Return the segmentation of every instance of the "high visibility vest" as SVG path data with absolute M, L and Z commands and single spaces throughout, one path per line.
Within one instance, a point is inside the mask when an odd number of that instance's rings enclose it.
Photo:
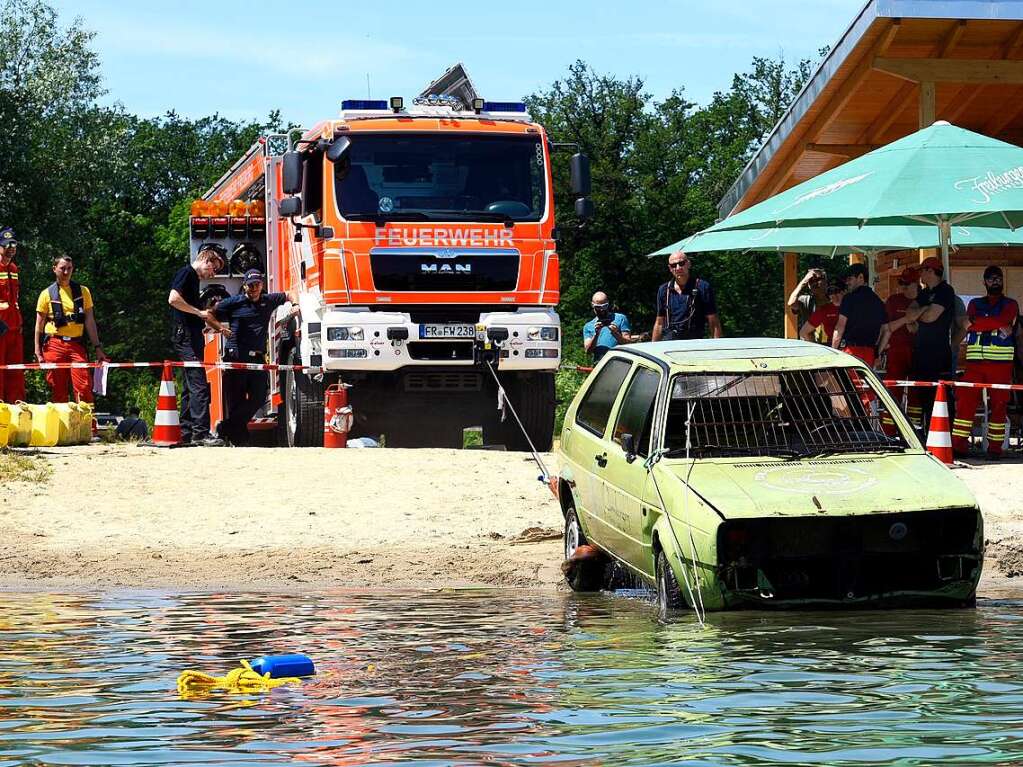
M 84 299 L 81 284 L 71 281 L 70 286 L 73 304 L 73 309 L 70 314 L 66 313 L 59 292 L 59 286 L 56 281 L 49 286 L 48 291 L 54 327 L 58 330 L 67 325 L 73 323 L 84 325 L 85 319 Z
M 1003 362 L 1012 363 L 1014 359 L 1015 347 L 1013 333 L 1004 338 L 997 330 L 983 331 L 970 330 L 967 337 L 967 361 L 988 362 Z M 975 317 L 991 317 L 998 316 L 1006 307 L 1006 302 L 1016 302 L 1012 299 L 1003 295 L 996 303 L 992 304 L 984 298 L 974 299 L 971 303 Z

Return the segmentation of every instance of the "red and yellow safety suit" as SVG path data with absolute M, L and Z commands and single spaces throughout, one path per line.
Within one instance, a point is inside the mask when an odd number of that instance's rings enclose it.
M 7 331 L 0 336 L 0 364 L 18 364 L 23 362 L 22 320 L 19 304 L 19 271 L 14 261 L 4 264 L 0 258 L 0 319 L 7 327 Z M 25 399 L 25 380 L 23 371 L 0 370 L 0 401 L 13 402 Z

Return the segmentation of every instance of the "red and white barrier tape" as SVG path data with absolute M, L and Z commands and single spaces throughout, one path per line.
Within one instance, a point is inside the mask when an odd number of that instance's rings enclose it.
M 939 383 L 946 386 L 966 388 L 989 389 L 993 389 L 1015 391 L 1023 391 L 1023 384 L 1003 384 L 983 383 L 960 381 L 953 381 L 943 380 L 939 382 L 932 381 L 894 380 L 884 380 L 883 383 L 888 387 L 937 387 Z
M 318 373 L 325 372 L 327 368 L 321 367 L 279 364 L 270 364 L 227 362 L 168 361 L 166 362 L 89 362 L 55 363 L 23 363 L 0 365 L 0 370 L 45 370 L 68 369 L 91 369 L 103 367 L 110 369 L 135 368 L 161 368 L 167 365 L 172 367 L 262 371 L 278 371 L 289 370 Z

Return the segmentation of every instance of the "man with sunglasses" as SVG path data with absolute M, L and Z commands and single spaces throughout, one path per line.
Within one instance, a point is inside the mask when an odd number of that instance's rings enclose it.
M 714 292 L 709 282 L 692 274 L 690 257 L 683 251 L 676 251 L 668 257 L 668 268 L 673 278 L 658 288 L 656 300 L 656 318 L 652 334 L 652 341 L 698 339 L 704 337 L 709 326 L 711 338 L 722 338 L 722 328 L 717 312 Z
M 606 293 L 599 291 L 591 298 L 591 307 L 595 316 L 583 326 L 584 350 L 592 355 L 594 363 L 599 362 L 608 350 L 620 344 L 628 344 L 640 339 L 632 337 L 629 319 L 622 313 L 613 311 L 609 297 Z
M 985 296 L 972 299 L 967 308 L 969 323 L 964 381 L 978 383 L 1011 384 L 1015 349 L 1013 330 L 1019 314 L 1019 306 L 1015 300 L 1004 295 L 1004 277 L 1001 267 L 990 265 L 984 271 Z M 953 424 L 953 452 L 964 456 L 969 450 L 969 439 L 981 393 L 980 389 L 958 387 L 956 393 L 956 417 Z M 1009 391 L 990 389 L 987 396 L 991 414 L 988 424 L 988 458 L 995 461 L 1001 458 L 1005 432 Z

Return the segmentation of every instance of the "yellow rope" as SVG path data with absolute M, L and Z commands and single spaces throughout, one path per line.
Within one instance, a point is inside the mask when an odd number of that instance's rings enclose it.
M 217 689 L 223 689 L 230 693 L 250 694 L 268 691 L 276 687 L 287 684 L 297 684 L 302 681 L 296 677 L 287 677 L 272 679 L 269 672 L 262 675 L 253 670 L 247 661 L 241 660 L 241 668 L 232 669 L 225 677 L 218 677 L 192 670 L 182 671 L 177 680 L 177 691 L 184 698 L 203 696 Z

